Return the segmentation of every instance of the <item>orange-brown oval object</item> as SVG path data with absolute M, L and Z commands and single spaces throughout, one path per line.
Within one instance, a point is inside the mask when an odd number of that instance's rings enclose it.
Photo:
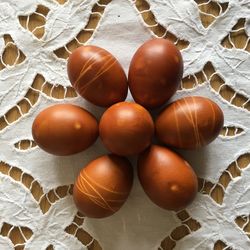
M 56 104 L 58 105 L 51 106 L 45 109 L 38 114 L 33 123 L 32 130 L 32 134 L 34 139 L 38 146 L 47 152 L 52 154 L 64 156 L 65 155 L 69 155 L 77 153 L 86 149 L 94 143 L 98 136 L 98 125 L 97 121 L 93 115 L 86 110 L 78 106 L 73 105 L 69 104 Z
M 136 52 L 130 64 L 128 80 L 131 93 L 136 102 L 147 108 L 155 108 L 164 104 L 177 90 L 183 75 L 183 60 L 180 52 L 173 43 L 165 39 L 156 38 L 145 42 Z
M 145 192 L 152 201 L 157 205 L 165 209 L 178 211 L 184 208 L 191 203 L 197 193 L 198 185 L 197 177 L 194 171 L 186 161 L 174 152 L 164 147 L 153 145 L 140 155 L 138 161 L 138 177 Z
M 127 95 L 128 87 L 127 79 L 125 74 L 121 66 L 115 57 L 107 51 L 101 48 L 94 46 L 81 46 L 75 50 L 69 57 L 68 61 L 67 68 L 69 79 L 72 85 L 81 96 L 90 102 L 94 104 L 99 106 L 106 107 L 118 102 L 125 100 Z
M 135 103 L 124 102 L 120 102 L 112 106 L 105 111 L 100 121 L 99 126 L 99 130 L 100 136 L 105 146 L 113 153 L 120 155 L 133 155 L 139 153 L 149 146 L 151 142 L 152 137 L 154 134 L 154 124 L 150 114 L 147 110 L 140 105 Z
M 168 145 L 183 149 L 194 149 L 199 148 L 208 144 L 212 141 L 218 136 L 220 131 L 223 126 L 224 120 L 223 112 L 217 104 L 207 98 L 196 96 L 191 97 L 186 97 L 178 100 L 172 103 L 163 110 L 158 117 L 155 122 L 156 130 L 157 137 L 163 142 Z
M 82 213 L 88 217 L 97 218 L 101 218 L 109 216 L 119 210 L 126 200 L 131 190 L 133 182 L 133 169 L 129 161 L 125 158 L 114 155 L 104 155 L 92 161 L 85 167 L 81 170 L 76 180 L 73 191 L 73 196 L 76 206 Z

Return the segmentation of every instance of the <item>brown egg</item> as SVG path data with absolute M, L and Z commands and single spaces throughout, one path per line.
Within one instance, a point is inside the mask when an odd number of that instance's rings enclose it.
M 78 93 L 84 98 L 90 102 L 94 104 L 99 106 L 106 107 L 118 102 L 125 100 L 127 95 L 128 88 L 127 79 L 125 74 L 121 66 L 115 57 L 105 50 L 101 48 L 94 46 L 81 46 L 72 53 L 69 58 L 67 67 L 69 79 L 71 83 Z
M 178 211 L 186 207 L 194 198 L 197 192 L 198 186 L 197 176 L 191 167 L 185 160 L 175 153 L 167 148 L 155 145 L 153 145 L 140 155 L 138 161 L 138 177 L 145 192 L 152 201 L 157 205 L 165 209 Z
M 160 140 L 168 145 L 183 149 L 194 149 L 199 148 L 206 145 L 215 139 L 219 135 L 220 131 L 223 126 L 224 118 L 223 113 L 219 106 L 215 103 L 209 99 L 203 97 L 195 96 L 193 97 L 186 97 L 178 100 L 174 102 L 165 108 L 160 114 L 156 120 L 155 124 L 156 128 L 156 132 L 157 136 Z
M 105 146 L 113 153 L 120 155 L 131 155 L 136 154 L 142 151 L 150 145 L 152 137 L 154 134 L 154 124 L 150 114 L 147 110 L 140 105 L 135 103 L 124 102 L 120 102 L 112 106 L 105 111 L 100 121 L 99 126 L 99 130 L 100 136 Z
M 153 39 L 146 42 L 138 49 L 133 57 L 130 65 L 128 78 L 130 91 L 135 101 L 147 108 L 155 108 L 164 104 L 177 90 L 183 75 L 183 63 L 181 53 L 173 43 L 165 39 Z
M 78 106 L 73 105 L 69 104 L 56 104 L 58 105 L 51 106 L 45 109 L 38 114 L 33 123 L 32 130 L 33 137 L 38 146 L 47 152 L 52 154 L 64 156 L 65 155 L 69 155 L 77 153 L 86 149 L 94 143 L 98 136 L 98 125 L 96 120 L 94 116 L 84 109 Z
M 133 168 L 127 159 L 116 155 L 104 155 L 92 161 L 85 167 L 81 170 L 76 180 L 73 191 L 73 197 L 77 207 L 82 213 L 88 217 L 97 218 L 103 218 L 111 215 L 118 211 L 125 202 L 131 190 L 133 182 Z

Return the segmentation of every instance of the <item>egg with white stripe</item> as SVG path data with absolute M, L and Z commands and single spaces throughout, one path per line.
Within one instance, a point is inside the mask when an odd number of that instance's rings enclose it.
M 69 79 L 72 85 L 81 96 L 90 102 L 94 104 L 99 106 L 106 107 L 110 106 L 115 103 L 125 100 L 128 92 L 128 87 L 127 78 L 123 69 L 117 59 L 110 53 L 104 49 L 96 46 L 90 45 L 82 46 L 73 51 L 68 60 L 67 69 Z
M 168 106 L 161 112 L 157 118 L 155 123 L 156 129 L 156 135 L 161 141 L 167 145 L 182 149 L 196 149 L 206 145 L 213 141 L 219 134 L 223 126 L 224 120 L 223 112 L 219 106 L 214 102 L 207 98 L 199 96 L 190 96 L 178 100 L 172 103 Z
M 132 187 L 133 179 L 133 169 L 131 163 L 125 158 L 111 154 L 109 155 L 104 155 L 92 161 L 80 171 L 75 183 L 73 193 L 73 197 L 76 205 L 80 212 L 82 212 L 85 216 L 93 218 L 103 218 L 112 215 L 120 209 L 127 199 Z

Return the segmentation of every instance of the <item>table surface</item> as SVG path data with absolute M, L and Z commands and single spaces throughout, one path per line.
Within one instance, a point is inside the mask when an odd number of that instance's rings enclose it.
M 152 32 L 159 36 L 165 33 L 166 29 L 162 26 L 158 24 L 154 17 L 153 13 L 149 10 L 149 6 L 145 0 L 137 0 L 136 4 L 138 11 L 148 10 L 141 15 L 145 23 L 150 24 L 156 24 L 156 26 L 151 28 Z M 18 48 L 15 45 L 11 44 L 5 48 L 3 55 L 3 60 L 6 64 L 13 65 L 17 57 Z M 246 41 L 246 34 L 242 31 L 231 34 L 231 39 L 236 48 L 242 48 Z M 45 22 L 44 18 L 39 15 L 34 14 L 29 16 L 29 22 L 28 29 L 31 31 Z M 218 17 L 219 11 L 218 5 L 210 1 L 210 4 L 199 6 L 199 8 L 204 13 L 212 14 Z M 219 203 L 222 202 L 224 193 L 218 184 L 211 194 L 212 198 Z M 7 121 L 11 123 L 18 119 L 21 115 L 17 108 L 14 108 L 6 114 Z M 86 28 L 95 28 L 100 20 L 100 15 L 92 14 Z M 186 227 L 180 227 L 179 229 L 172 232 L 171 236 L 176 239 L 183 238 L 186 234 Z M 214 21 L 214 18 L 209 15 L 201 14 L 200 17 L 205 28 Z M 22 238 L 16 227 L 12 232 L 11 239 L 15 244 L 22 242 Z M 221 95 L 229 101 L 233 94 L 231 89 L 228 86 L 222 89 Z M 88 31 L 80 33 L 78 38 L 81 42 L 85 42 L 89 39 L 91 35 Z M 52 93 L 55 98 L 62 98 L 64 94 L 64 88 L 56 88 L 56 90 Z M 38 184 L 31 190 L 38 201 L 42 194 Z M 33 104 L 37 100 L 38 96 L 36 91 L 30 91 L 27 96 Z M 162 248 L 165 250 L 173 249 L 173 245 L 171 241 L 166 240 L 162 242 Z M 24 114 L 29 111 L 30 107 L 27 102 L 21 102 L 19 105 Z M 56 51 L 56 53 L 59 57 L 68 58 L 68 52 L 63 48 Z M 222 175 L 219 181 L 225 188 L 229 181 L 229 175 Z M 47 211 L 50 205 L 50 204 L 46 199 L 41 201 L 41 207 L 43 211 Z M 33 34 L 39 38 L 43 37 L 44 31 L 43 27 L 34 31 Z M 224 249 L 225 245 L 223 242 L 219 241 L 215 244 L 214 250 L 220 250 Z M 194 83 L 190 80 L 186 79 L 182 82 L 185 88 L 191 88 Z M 73 41 L 67 45 L 67 48 L 71 51 L 80 45 Z M 39 6 L 36 12 L 46 15 L 47 11 L 46 7 Z M 93 11 L 102 14 L 105 10 L 101 7 L 94 5 Z M 236 105 L 240 106 L 244 100 L 239 95 L 234 102 Z M 97 244 L 93 244 L 87 249 L 94 250 L 101 250 L 100 246 Z M 19 17 L 21 25 L 25 26 L 28 17 Z M 211 187 L 207 182 L 202 192 L 209 193 Z M 71 87 L 67 92 L 67 96 L 76 96 L 75 92 Z M 21 148 L 25 148 L 29 147 L 29 141 L 23 141 L 20 146 Z M 239 164 L 243 165 L 250 160 L 248 157 L 242 158 Z M 49 93 L 52 86 L 46 85 L 42 92 Z M 168 32 L 166 38 L 175 41 L 176 37 Z M 188 45 L 184 42 L 178 42 L 177 45 L 181 49 Z M 11 176 L 17 178 L 21 174 L 17 171 L 12 171 Z M 216 90 L 221 84 L 214 79 L 213 85 Z M 231 171 L 233 176 L 237 176 L 237 170 L 233 165 Z M 227 38 L 223 42 L 223 46 L 232 46 Z M 4 36 L 5 43 L 12 42 L 11 37 L 7 36 Z M 191 229 L 198 226 L 195 222 L 191 221 L 189 225 Z M 4 121 L 0 119 L 0 128 L 2 128 L 6 125 Z M 21 54 L 18 59 L 20 63 L 25 57 Z M 84 241 L 85 234 L 79 236 L 79 240 Z M 197 4 L 203 3 L 203 0 L 196 0 Z M 68 228 L 69 232 L 75 230 L 72 225 L 72 228 Z M 23 232 L 29 235 L 29 233 L 24 227 Z M 56 0 L 62 4 L 66 1 L 64 0 Z M 234 133 L 233 129 L 226 132 L 232 134 Z M 112 0 L 105 0 L 101 3 L 107 3 Z M 27 176 L 27 181 L 24 177 L 24 183 L 30 181 Z M 7 228 L 2 230 L 1 233 L 6 233 Z M 49 250 L 53 250 L 52 245 L 46 249 Z M 222 130 L 221 133 L 225 134 L 226 130 Z M 248 46 L 246 50 L 250 51 L 250 46 Z M 238 225 L 242 223 L 239 218 Z M 4 166 L 0 164 L 0 168 L 4 168 Z M 37 81 L 37 85 L 39 85 L 39 78 Z M 62 190 L 58 192 L 66 192 Z M 19 250 L 23 248 L 15 248 Z M 224 7 L 222 3 L 222 10 Z M 238 26 L 243 24 L 237 24 Z M 2 65 L 0 65 L 1 70 Z

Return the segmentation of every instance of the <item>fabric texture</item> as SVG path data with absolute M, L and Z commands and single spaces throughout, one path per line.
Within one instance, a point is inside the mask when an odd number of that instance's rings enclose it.
M 57 250 L 70 249 L 74 250 L 87 249 L 94 244 L 99 244 L 104 250 L 132 250 L 173 249 L 166 247 L 167 242 L 176 249 L 185 249 L 200 250 L 213 249 L 217 241 L 222 241 L 226 249 L 234 249 L 243 250 L 250 249 L 250 233 L 246 231 L 249 225 L 250 203 L 250 160 L 241 160 L 250 155 L 250 49 L 249 41 L 250 31 L 250 0 L 242 0 L 197 1 L 191 0 L 148 0 L 149 10 L 141 10 L 133 0 L 114 0 L 106 4 L 92 0 L 69 0 L 60 5 L 56 0 L 28 0 L 24 1 L 2 0 L 0 4 L 0 49 L 1 59 L 0 82 L 0 120 L 7 125 L 0 128 L 0 230 L 0 248 L 5 250 L 20 246 L 26 249 L 45 249 L 51 245 Z M 183 44 L 182 54 L 184 61 L 184 78 L 181 88 L 171 100 L 185 96 L 194 95 L 206 96 L 219 104 L 225 115 L 225 131 L 211 144 L 197 151 L 181 151 L 182 156 L 193 166 L 203 186 L 192 204 L 181 213 L 170 212 L 159 208 L 150 201 L 142 190 L 136 176 L 130 198 L 116 215 L 103 219 L 81 218 L 72 200 L 72 185 L 80 169 L 91 160 L 107 152 L 99 140 L 89 149 L 76 155 L 64 157 L 51 156 L 32 143 L 31 127 L 35 116 L 44 108 L 57 103 L 73 103 L 86 108 L 99 118 L 104 110 L 88 103 L 79 96 L 68 97 L 67 93 L 71 86 L 67 76 L 67 59 L 56 55 L 58 50 L 64 50 L 68 54 L 73 41 L 81 43 L 79 34 L 89 33 L 90 37 L 84 43 L 102 47 L 111 52 L 121 63 L 127 73 L 130 61 L 137 48 L 148 39 L 156 37 L 152 27 L 161 25 L 163 31 L 162 36 L 176 37 L 176 44 Z M 19 21 L 21 15 L 29 23 L 29 16 L 37 12 L 45 21 L 43 28 L 45 34 L 39 38 Z M 16 46 L 19 57 L 10 65 L 5 62 L 4 55 L 6 48 L 11 45 Z M 233 34 L 240 30 L 245 32 L 246 42 L 240 47 L 235 44 Z M 218 15 L 204 13 L 203 5 L 217 4 Z M 220 188 L 224 196 L 222 204 L 212 197 L 215 187 Z M 101 18 L 95 28 L 88 28 L 88 22 L 93 13 Z M 156 24 L 147 24 L 142 17 L 146 11 L 154 15 Z M 14 106 L 19 111 L 20 117 L 14 121 L 10 121 L 8 113 Z M 14 229 L 18 229 L 23 238 L 23 243 L 15 243 L 12 236 Z M 173 236 L 175 229 L 184 226 L 187 233 L 178 239 Z M 53 91 L 60 87 L 65 91 L 65 99 L 53 97 Z M 209 15 L 213 20 L 206 28 L 201 20 L 201 15 Z M 31 104 L 27 111 L 20 110 L 19 103 L 25 101 Z M 226 187 L 221 184 L 221 176 L 227 174 L 230 178 Z M 47 7 L 47 15 L 39 13 L 38 4 Z M 37 94 L 37 99 L 32 101 L 26 95 L 31 91 Z M 19 147 L 24 140 L 30 142 L 30 146 L 24 150 Z M 49 206 L 46 212 L 42 210 L 42 200 L 46 200 Z M 231 97 L 223 95 L 223 88 L 230 89 Z M 42 90 L 45 85 L 51 85 L 51 91 L 46 93 Z M 36 196 L 31 193 L 35 186 L 41 194 Z M 65 196 L 56 195 L 60 188 L 65 190 Z M 75 231 L 69 232 L 66 227 L 75 224 Z M 103 14 L 92 8 L 98 6 L 104 10 Z M 239 172 L 234 176 L 231 171 L 232 166 Z M 85 234 L 85 240 L 77 240 L 80 234 Z M 191 88 L 184 84 L 189 81 L 194 82 Z M 9 227 L 8 234 L 3 233 L 3 227 Z M 28 175 L 30 183 L 22 181 Z M 39 89 L 34 83 L 40 81 L 41 85 Z M 239 216 L 244 223 L 236 223 Z M 136 167 L 136 158 L 130 159 Z M 240 28 L 236 25 L 240 22 L 244 25 Z M 13 172 L 20 174 L 15 179 Z M 29 234 L 22 233 L 25 227 Z M 55 199 L 49 200 L 53 192 Z M 127 100 L 132 100 L 130 93 Z M 5 42 L 11 37 L 11 41 Z

